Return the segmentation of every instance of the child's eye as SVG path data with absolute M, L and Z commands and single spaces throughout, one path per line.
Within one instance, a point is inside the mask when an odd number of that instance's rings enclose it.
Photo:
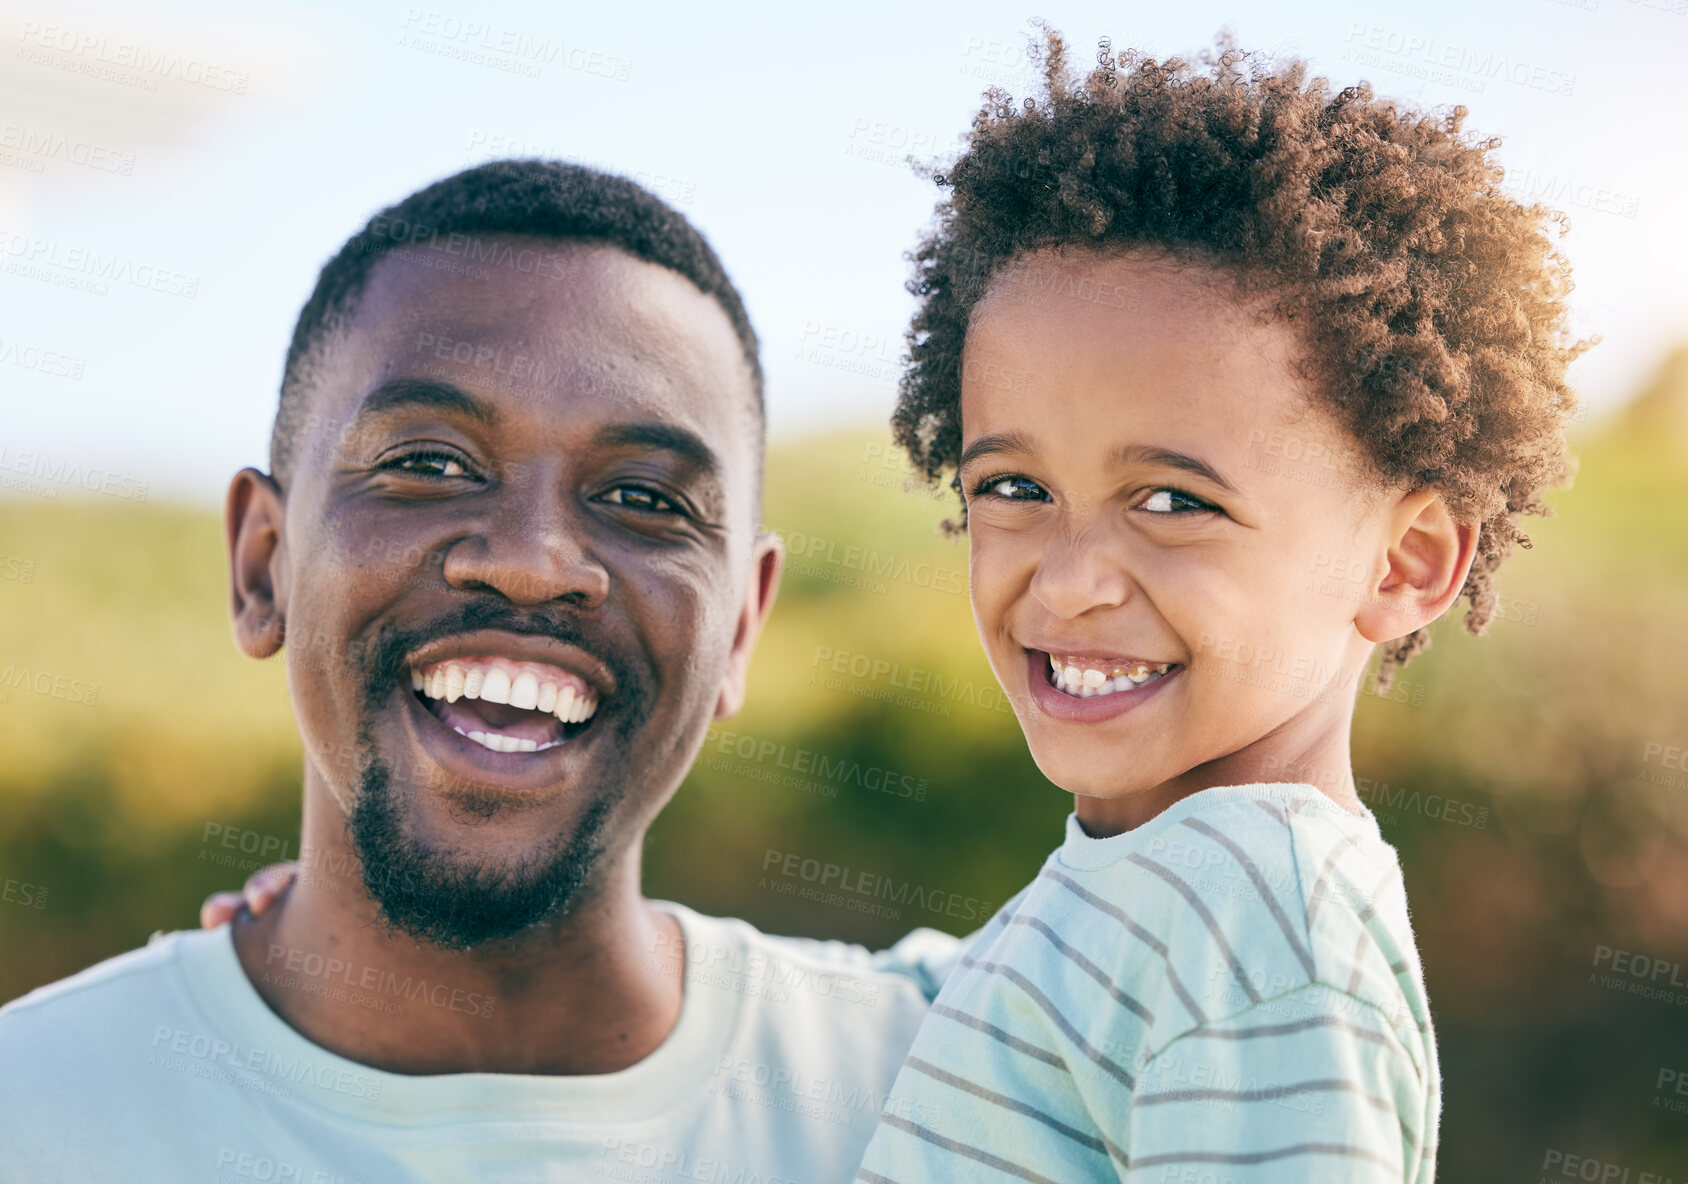
M 988 496 L 1011 500 L 1046 500 L 1048 496 L 1045 490 L 1035 482 L 1022 476 L 1010 474 L 988 477 L 977 484 L 973 491 L 973 497 Z
M 378 467 L 383 470 L 399 471 L 411 475 L 432 479 L 445 479 L 470 475 L 468 470 L 459 457 L 447 452 L 436 450 L 420 450 L 406 453 L 385 462 Z
M 1210 512 L 1218 512 L 1218 508 L 1194 496 L 1173 488 L 1164 487 L 1155 490 L 1142 502 L 1140 507 L 1153 513 L 1170 514 L 1184 514 Z
M 645 486 L 633 485 L 621 485 L 604 494 L 602 500 L 606 502 L 648 512 L 665 513 L 677 513 L 680 509 L 673 500 L 658 492 Z

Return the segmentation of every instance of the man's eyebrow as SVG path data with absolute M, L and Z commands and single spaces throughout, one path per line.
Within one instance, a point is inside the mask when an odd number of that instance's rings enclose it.
M 1001 453 L 1028 453 L 1033 451 L 1029 439 L 1019 432 L 1010 431 L 1005 433 L 986 435 L 974 441 L 962 454 L 957 465 L 958 471 L 979 457 Z
M 659 422 L 611 424 L 598 433 L 598 444 L 608 447 L 635 447 L 672 453 L 705 476 L 714 477 L 720 473 L 722 464 L 715 451 L 696 434 L 686 428 Z
M 1171 449 L 1141 444 L 1117 446 L 1110 454 L 1109 459 L 1112 464 L 1124 464 L 1137 463 L 1170 467 L 1200 476 L 1230 493 L 1238 492 L 1234 486 L 1209 464 L 1199 458 Z
M 495 427 L 500 419 L 495 406 L 450 383 L 434 380 L 411 378 L 397 378 L 382 384 L 366 396 L 354 416 L 353 424 L 398 410 L 427 409 L 454 414 L 474 420 L 486 427 Z

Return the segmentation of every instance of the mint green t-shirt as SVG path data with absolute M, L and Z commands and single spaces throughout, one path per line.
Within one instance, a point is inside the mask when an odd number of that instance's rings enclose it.
M 914 1042 L 857 1177 L 868 1184 L 1126 1181 L 1172 1184 L 1428 1184 L 1434 1176 L 1441 1083 L 1430 1017 L 1397 858 L 1369 811 L 1350 815 L 1308 784 L 1262 784 L 1210 789 L 1188 797 L 1136 829 L 1106 838 L 1090 838 L 1070 815 L 1064 843 L 976 937 L 944 984 Z
M 683 929 L 686 960 L 683 1004 L 676 1027 L 652 1054 L 620 1072 L 582 1077 L 482 1073 L 406 1076 L 369 1068 L 309 1042 L 268 1009 L 239 964 L 228 928 L 172 934 L 0 1007 L 0 1180 L 7 1184 L 147 1184 L 406 1184 L 410 1182 L 619 1181 L 637 1184 L 812 1184 L 850 1180 L 955 938 L 922 929 L 880 956 L 842 943 L 765 936 L 743 921 L 713 918 L 664 901 Z M 350 985 L 384 1006 L 487 1006 L 430 984 L 400 984 L 353 976 Z

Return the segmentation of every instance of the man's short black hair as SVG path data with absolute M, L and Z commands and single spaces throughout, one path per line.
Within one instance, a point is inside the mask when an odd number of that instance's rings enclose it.
M 740 296 L 706 239 L 682 214 L 633 181 L 562 160 L 514 159 L 488 162 L 436 182 L 377 214 L 325 265 L 299 317 L 287 355 L 270 448 L 270 472 L 284 488 L 303 423 L 312 352 L 325 337 L 349 320 L 375 266 L 391 251 L 415 245 L 444 247 L 467 238 L 504 235 L 613 246 L 684 276 L 723 307 L 740 341 L 752 379 L 759 438 L 764 432 L 763 382 L 758 342 Z

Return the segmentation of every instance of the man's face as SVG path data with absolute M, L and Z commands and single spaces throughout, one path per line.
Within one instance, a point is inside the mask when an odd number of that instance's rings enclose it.
M 749 644 L 743 628 L 748 585 L 769 544 L 754 536 L 758 434 L 747 362 L 724 310 L 679 275 L 612 248 L 508 239 L 509 261 L 454 272 L 433 266 L 458 257 L 408 249 L 378 263 L 349 325 L 332 336 L 311 381 L 309 424 L 298 440 L 286 500 L 276 599 L 285 622 L 290 687 L 312 782 L 346 814 L 370 891 L 402 928 L 452 946 L 508 935 L 568 907 L 601 861 L 628 852 L 683 777 L 713 715 L 734 708 Z
M 1327 414 L 1307 404 L 1305 383 L 1296 376 L 1297 340 L 1286 324 L 1257 320 L 1216 274 L 1134 255 L 1108 258 L 1041 252 L 994 282 L 968 327 L 962 385 L 963 489 L 968 499 L 972 600 L 977 626 L 995 673 L 1010 693 L 1038 766 L 1062 788 L 1096 798 L 1123 798 L 1201 769 L 1210 784 L 1248 783 L 1264 770 L 1296 765 L 1296 754 L 1270 751 L 1282 739 L 1316 734 L 1311 717 L 1345 723 L 1370 644 L 1354 624 L 1385 563 L 1392 498 L 1371 483 L 1369 466 Z

